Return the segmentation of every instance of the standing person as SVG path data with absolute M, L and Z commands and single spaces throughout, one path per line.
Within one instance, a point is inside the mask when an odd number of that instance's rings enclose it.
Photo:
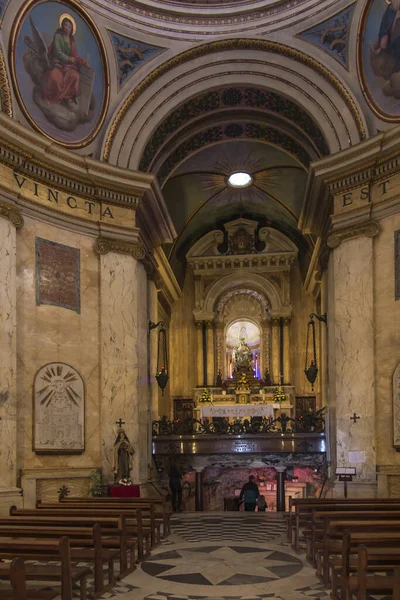
M 267 504 L 264 495 L 259 495 L 259 497 L 257 499 L 257 508 L 258 512 L 265 512 L 267 507 Z
M 240 501 L 244 500 L 244 511 L 255 511 L 256 506 L 257 502 L 257 498 L 259 497 L 259 493 L 258 486 L 254 482 L 254 476 L 250 475 L 249 480 L 243 487 L 240 493 Z
M 169 486 L 171 491 L 173 512 L 181 512 L 182 492 L 181 479 L 181 475 L 179 470 L 175 463 L 172 463 L 170 468 L 169 475 Z

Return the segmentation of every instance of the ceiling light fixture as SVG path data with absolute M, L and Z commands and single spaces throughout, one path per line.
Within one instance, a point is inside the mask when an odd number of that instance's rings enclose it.
M 242 188 L 247 187 L 252 184 L 253 180 L 252 176 L 246 172 L 235 172 L 228 176 L 228 183 L 231 187 L 238 188 Z

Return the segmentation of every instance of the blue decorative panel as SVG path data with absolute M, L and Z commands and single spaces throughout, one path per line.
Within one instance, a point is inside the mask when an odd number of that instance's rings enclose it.
M 321 48 L 347 68 L 347 59 L 348 41 L 351 21 L 355 6 L 354 3 L 337 14 L 300 33 L 298 37 L 307 41 Z
M 400 230 L 396 230 L 394 234 L 394 257 L 395 279 L 395 300 L 400 300 Z
M 0 22 L 3 20 L 4 14 L 9 1 L 10 0 L 0 0 Z
M 109 31 L 113 46 L 117 65 L 118 77 L 118 84 L 120 89 L 124 85 L 135 71 L 151 59 L 165 51 L 165 48 L 155 46 L 129 38 L 113 31 Z

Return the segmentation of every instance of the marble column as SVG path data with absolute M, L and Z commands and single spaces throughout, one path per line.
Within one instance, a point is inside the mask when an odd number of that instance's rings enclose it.
M 149 356 L 150 386 L 151 410 L 151 420 L 156 420 L 159 414 L 158 401 L 158 385 L 155 377 L 157 368 L 158 338 L 158 332 L 159 328 L 152 330 L 149 334 Z M 156 323 L 159 321 L 158 316 L 158 305 L 157 289 L 153 280 L 148 279 L 147 285 L 148 303 L 148 320 Z
M 207 356 L 207 386 L 215 386 L 215 362 L 214 339 L 214 323 L 209 320 L 206 324 L 206 334 Z
M 286 467 L 282 466 L 278 466 L 274 468 L 277 472 L 277 489 L 276 487 L 277 495 L 277 499 L 276 504 L 277 508 L 277 512 L 285 512 L 285 487 L 286 471 Z
M 280 318 L 275 316 L 272 320 L 272 383 L 277 385 L 280 381 L 279 374 L 280 376 Z
M 290 318 L 284 318 L 283 323 L 283 349 L 284 353 L 283 362 L 283 381 L 286 385 L 291 383 L 291 376 L 290 353 Z
M 152 443 L 152 421 L 157 420 L 159 415 L 159 388 L 155 377 L 157 369 L 158 335 L 158 330 L 153 330 L 148 333 L 149 340 L 148 344 L 149 352 L 149 396 L 148 419 L 147 427 L 148 431 L 147 450 L 147 456 L 148 464 L 152 466 L 151 474 L 153 474 Z M 148 320 L 154 323 L 158 322 L 158 305 L 157 289 L 155 283 L 152 279 L 148 279 L 147 284 L 148 310 Z
M 356 482 L 364 482 L 364 494 L 368 493 L 365 484 L 370 482 L 372 494 L 376 486 L 375 396 L 374 355 L 373 259 L 373 238 L 364 236 L 337 242 L 338 236 L 332 236 L 333 259 L 333 286 L 330 290 L 330 309 L 328 313 L 329 336 L 332 342 L 330 346 L 329 364 L 330 393 L 335 395 L 336 403 L 336 457 L 338 466 L 353 466 L 357 468 Z M 361 418 L 354 422 L 351 418 L 354 413 Z
M 225 355 L 223 355 L 224 344 L 223 343 L 223 325 L 217 324 L 216 326 L 215 335 L 216 353 L 215 351 L 216 359 L 216 374 L 221 373 L 222 379 L 226 379 L 228 375 L 225 371 L 226 368 L 225 363 Z
M 135 450 L 133 461 L 132 479 L 136 483 L 143 483 L 147 478 L 148 397 L 147 335 L 148 327 L 147 300 L 147 280 L 143 265 L 130 254 L 124 254 L 111 251 L 100 256 L 101 330 L 101 441 L 103 477 L 106 482 L 113 482 L 113 447 L 116 437 L 117 427 L 115 423 L 121 417 L 125 422 L 124 428 Z
M 261 323 L 262 333 L 262 351 L 260 357 L 260 369 L 261 379 L 264 379 L 267 371 L 271 374 L 270 357 L 270 325 L 269 321 L 264 321 Z
M 197 387 L 203 387 L 204 383 L 203 358 L 203 321 L 195 321 L 196 331 L 196 335 L 197 357 Z
M 0 405 L 0 512 L 3 512 L 3 504 L 11 504 L 16 498 L 19 505 L 21 500 L 19 490 L 16 486 L 17 474 L 17 414 L 16 391 L 16 371 L 17 365 L 16 342 L 17 335 L 16 324 L 16 229 L 10 220 L 0 217 L 0 349 L 0 372 L 1 376 Z
M 195 511 L 204 511 L 203 490 L 203 486 L 204 468 L 196 468 L 195 492 Z

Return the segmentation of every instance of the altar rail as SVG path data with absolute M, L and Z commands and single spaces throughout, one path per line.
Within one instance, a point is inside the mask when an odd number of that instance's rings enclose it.
M 282 413 L 280 416 L 274 419 L 270 418 L 256 417 L 249 419 L 236 419 L 231 424 L 226 418 L 213 418 L 209 421 L 192 418 L 171 421 L 164 417 L 159 420 L 153 421 L 152 426 L 152 436 L 165 435 L 218 434 L 216 435 L 231 434 L 237 435 L 246 433 L 255 434 L 289 433 L 304 433 L 325 432 L 325 421 L 323 417 L 304 417 L 292 418 Z
M 170 421 L 164 418 L 153 422 L 153 455 L 178 454 L 184 455 L 193 454 L 267 453 L 326 453 L 325 424 L 323 418 L 318 419 L 318 423 L 312 424 L 304 423 L 304 419 L 295 419 L 282 415 L 275 420 L 258 418 L 238 420 L 230 424 L 225 419 L 214 419 L 210 422 L 203 422 L 193 419 Z

